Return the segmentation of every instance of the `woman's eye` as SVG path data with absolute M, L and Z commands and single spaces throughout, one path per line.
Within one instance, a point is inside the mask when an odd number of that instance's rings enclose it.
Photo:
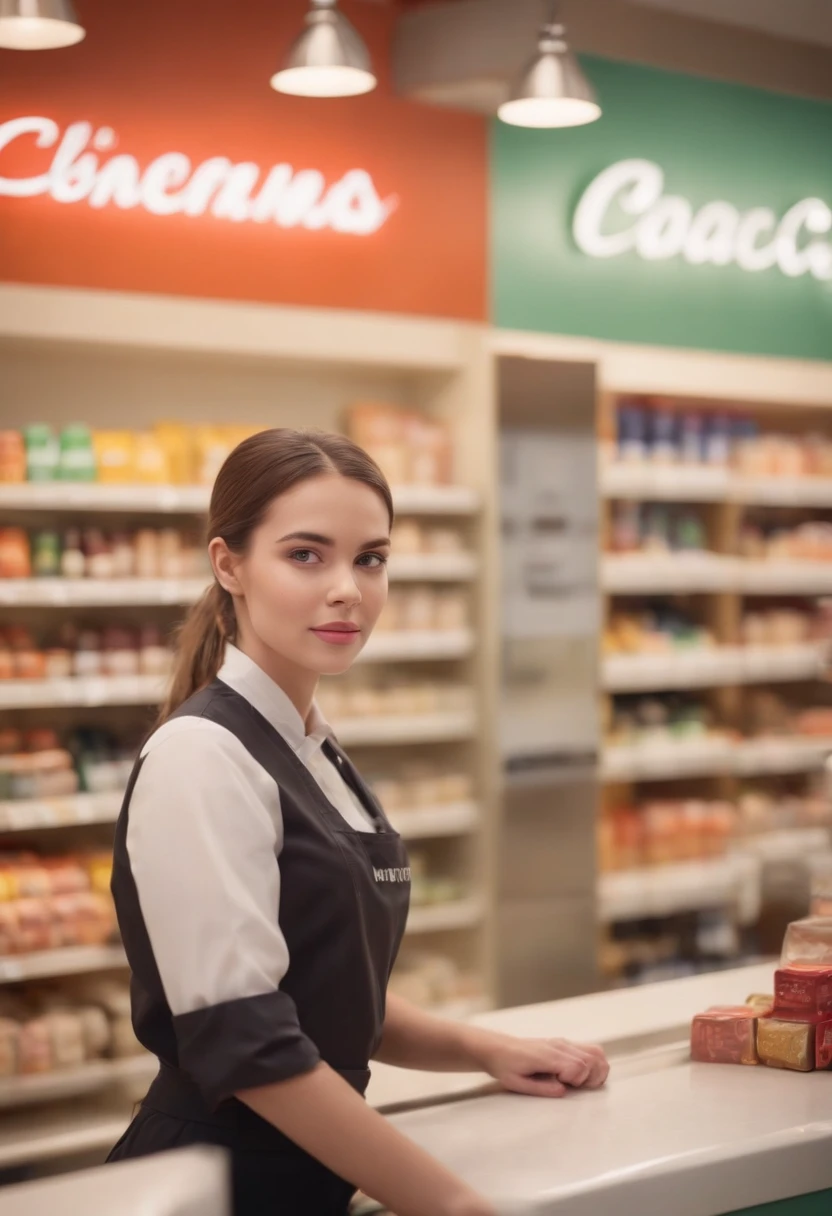
M 376 553 L 366 553 L 361 555 L 358 560 L 359 564 L 372 569 L 377 569 L 387 564 L 387 559 L 384 555 Z
M 302 564 L 313 564 L 317 559 L 317 555 L 314 551 L 307 549 L 294 550 L 290 555 L 291 559 L 297 561 Z

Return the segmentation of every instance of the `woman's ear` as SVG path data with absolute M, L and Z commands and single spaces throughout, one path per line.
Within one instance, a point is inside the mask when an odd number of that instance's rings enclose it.
M 208 545 L 208 550 L 214 574 L 220 586 L 232 595 L 242 595 L 243 591 L 236 573 L 238 560 L 222 538 L 216 537 Z

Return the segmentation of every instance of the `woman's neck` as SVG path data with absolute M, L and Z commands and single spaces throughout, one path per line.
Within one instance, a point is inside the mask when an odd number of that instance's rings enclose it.
M 308 723 L 314 699 L 318 681 L 317 675 L 293 663 L 277 653 L 255 636 L 238 631 L 238 636 L 233 644 L 249 658 L 275 682 L 291 701 L 303 720 L 305 730 Z

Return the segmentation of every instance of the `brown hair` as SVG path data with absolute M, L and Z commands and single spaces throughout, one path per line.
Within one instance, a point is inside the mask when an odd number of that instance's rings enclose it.
M 273 501 L 303 481 L 331 472 L 364 483 L 379 494 L 388 510 L 392 527 L 394 512 L 391 491 L 381 470 L 366 452 L 344 436 L 329 433 L 276 428 L 259 432 L 240 443 L 229 455 L 220 469 L 211 494 L 206 542 L 220 536 L 232 552 L 244 554 L 253 531 L 259 526 Z M 223 661 L 225 642 L 235 637 L 236 621 L 232 597 L 216 580 L 189 612 L 178 633 L 176 658 L 170 691 L 156 725 L 160 725 L 192 695 L 213 681 Z

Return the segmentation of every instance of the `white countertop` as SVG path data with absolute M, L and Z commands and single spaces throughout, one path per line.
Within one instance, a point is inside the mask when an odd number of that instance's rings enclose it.
M 399 1102 L 440 1099 L 439 1104 L 390 1115 L 400 1129 L 494 1200 L 502 1213 L 567 1216 L 718 1216 L 770 1201 L 832 1187 L 832 1074 L 794 1074 L 765 1068 L 691 1064 L 686 1042 L 692 1015 L 712 1004 L 741 1002 L 751 991 L 771 991 L 774 963 L 701 977 L 484 1015 L 473 1021 L 514 1033 L 563 1037 L 604 1043 L 614 1063 L 609 1085 L 598 1093 L 575 1093 L 560 1101 L 533 1099 L 500 1093 L 448 1101 L 483 1078 L 430 1078 L 414 1073 L 408 1081 L 392 1068 L 376 1075 L 372 1099 Z

